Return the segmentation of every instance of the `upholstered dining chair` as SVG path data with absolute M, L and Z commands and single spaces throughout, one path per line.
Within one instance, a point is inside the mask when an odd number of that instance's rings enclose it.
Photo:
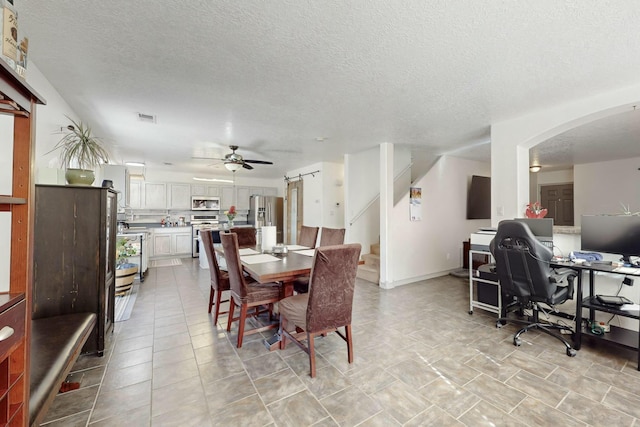
M 253 330 L 245 330 L 245 324 L 249 308 L 256 308 L 256 315 L 258 311 L 257 308 L 263 305 L 269 306 L 269 320 L 271 320 L 272 307 L 273 303 L 278 302 L 281 294 L 281 285 L 277 283 L 272 283 L 260 284 L 258 283 L 248 284 L 243 273 L 239 253 L 238 236 L 234 233 L 225 233 L 220 235 L 228 270 L 231 297 L 227 330 L 229 332 L 234 321 L 239 320 L 238 330 L 237 347 L 241 349 L 244 335 L 248 335 L 279 327 L 276 323 L 252 329 Z M 240 315 L 234 318 L 234 312 L 237 305 L 240 309 Z
M 302 246 L 305 246 L 311 248 L 315 248 L 316 246 L 317 237 L 319 228 L 317 227 L 311 227 L 302 225 L 299 238 L 297 243 Z
M 285 298 L 279 302 L 280 322 L 281 349 L 286 349 L 287 339 L 291 340 L 309 355 L 310 371 L 310 376 L 315 378 L 316 374 L 314 336 L 335 332 L 347 342 L 348 363 L 352 363 L 354 359 L 351 324 L 353 299 L 357 267 L 361 249 L 361 244 L 347 244 L 335 246 L 322 247 L 316 248 L 311 271 L 310 291 L 305 294 L 300 294 Z M 342 327 L 346 328 L 344 334 L 337 329 Z M 303 332 L 292 332 L 299 329 Z M 302 343 L 306 339 L 307 344 Z
M 211 313 L 214 305 L 214 298 L 215 300 L 215 306 L 213 324 L 217 325 L 219 315 L 229 313 L 226 311 L 220 311 L 220 304 L 230 300 L 222 300 L 221 298 L 222 292 L 230 290 L 230 287 L 228 273 L 220 270 L 213 244 L 213 230 L 201 230 L 200 235 L 207 258 L 210 272 L 210 293 L 209 298 L 208 313 Z
M 238 244 L 240 248 L 247 247 L 256 247 L 256 229 L 253 227 L 234 227 L 229 230 L 230 233 L 236 233 L 238 240 Z
M 320 231 L 320 240 L 319 247 L 338 245 L 342 245 L 344 242 L 345 230 L 344 228 L 338 229 L 322 227 Z
M 337 229 L 322 227 L 321 229 L 320 242 L 319 247 L 329 246 L 336 245 L 340 245 L 344 243 L 345 229 Z M 303 276 L 296 279 L 293 284 L 294 286 L 294 291 L 297 293 L 304 293 L 308 292 L 309 284 L 309 276 Z

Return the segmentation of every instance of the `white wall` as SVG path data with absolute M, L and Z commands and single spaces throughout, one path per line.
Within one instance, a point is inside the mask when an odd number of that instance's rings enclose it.
M 570 129 L 599 119 L 635 109 L 640 99 L 640 84 L 573 100 L 511 119 L 491 124 L 492 190 L 492 224 L 496 225 L 500 220 L 519 216 L 519 211 L 528 201 L 530 192 L 529 183 L 529 149 L 541 142 Z
M 412 185 L 422 188 L 422 221 L 413 222 L 409 221 L 409 196 L 408 191 L 399 203 L 393 209 L 393 238 L 390 243 L 391 270 L 393 274 L 391 287 L 445 274 L 462 266 L 462 242 L 468 239 L 470 234 L 480 227 L 489 225 L 490 220 L 466 220 L 466 208 L 469 176 L 474 175 L 488 176 L 490 172 L 490 164 L 448 156 L 442 156 L 427 174 Z
M 321 175 L 323 184 L 322 197 L 322 226 L 332 228 L 344 228 L 344 164 L 326 162 L 322 164 L 322 173 Z
M 622 160 L 585 164 L 574 166 L 574 201 L 575 225 L 580 226 L 580 215 L 585 214 L 618 214 L 622 213 L 621 203 L 629 206 L 632 212 L 640 212 L 640 170 L 640 157 Z
M 370 253 L 370 245 L 379 242 L 380 234 L 380 206 L 378 201 L 380 168 L 379 162 L 380 154 L 380 149 L 376 148 L 353 154 L 345 155 L 344 181 L 346 242 L 353 243 L 360 243 L 362 247 L 362 254 Z M 363 212 L 363 207 L 373 201 L 372 205 Z M 359 218 L 354 217 L 362 212 Z
M 42 74 L 34 63 L 30 61 L 27 76 L 27 82 L 46 100 L 47 105 L 36 105 L 36 129 L 35 134 L 36 140 L 35 159 L 36 183 L 39 177 L 47 173 L 46 168 L 59 168 L 58 152 L 48 153 L 60 139 L 62 135 L 60 133 L 61 127 L 66 127 L 69 123 L 68 116 L 75 120 L 80 119 L 76 114 L 56 90 Z

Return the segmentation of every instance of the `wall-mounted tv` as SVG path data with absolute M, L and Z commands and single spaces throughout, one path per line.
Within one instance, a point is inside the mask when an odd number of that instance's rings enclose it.
M 468 191 L 467 204 L 467 219 L 491 219 L 491 182 L 490 177 L 472 175 Z

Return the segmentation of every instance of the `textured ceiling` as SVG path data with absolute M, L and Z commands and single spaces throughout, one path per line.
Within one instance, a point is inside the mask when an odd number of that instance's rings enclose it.
M 281 177 L 286 171 L 318 161 L 342 160 L 342 156 L 389 141 L 433 153 L 453 151 L 474 158 L 487 158 L 490 124 L 583 96 L 640 83 L 640 1 L 516 1 L 475 0 L 443 1 L 362 0 L 358 1 L 227 1 L 197 0 L 182 2 L 161 0 L 113 1 L 83 0 L 16 0 L 21 28 L 30 36 L 30 58 L 80 117 L 94 126 L 95 132 L 114 145 L 118 160 L 146 161 L 147 165 L 202 174 L 215 171 L 210 161 L 191 158 L 224 156 L 230 143 L 237 144 L 245 158 L 273 160 L 274 166 L 257 165 L 255 170 L 238 172 L 259 177 Z M 594 132 L 610 132 L 606 121 L 585 131 L 570 132 L 548 143 L 539 155 L 551 159 L 559 148 L 567 162 L 579 161 L 583 152 L 561 148 L 580 138 L 595 146 Z M 626 137 L 638 135 L 619 117 L 619 144 L 627 145 Z M 137 121 L 138 112 L 158 116 L 156 125 Z

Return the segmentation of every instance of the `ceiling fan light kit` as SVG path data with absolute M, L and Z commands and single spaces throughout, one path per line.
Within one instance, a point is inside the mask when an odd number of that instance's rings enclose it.
M 241 163 L 231 162 L 225 162 L 224 165 L 227 170 L 234 172 L 242 168 L 242 164 Z

